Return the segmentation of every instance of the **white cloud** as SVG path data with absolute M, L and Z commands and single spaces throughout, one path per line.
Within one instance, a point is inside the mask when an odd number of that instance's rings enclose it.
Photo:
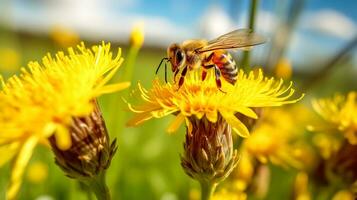
M 256 21 L 255 28 L 256 28 L 258 32 L 262 32 L 265 34 L 270 33 L 276 30 L 276 28 L 279 24 L 280 23 L 280 19 L 276 17 L 276 14 L 272 13 L 274 12 L 263 10 L 259 10 L 258 14 L 257 12 Z M 235 24 L 236 27 L 241 28 L 247 28 L 248 26 L 248 12 L 246 11 L 244 12 L 242 12 L 239 17 L 238 23 Z
M 218 5 L 214 5 L 210 6 L 204 13 L 201 17 L 201 21 L 199 22 L 201 31 L 203 36 L 207 38 L 211 39 L 228 32 L 235 28 L 232 21 L 228 15 L 223 9 L 223 8 Z
M 233 30 L 241 28 L 248 28 L 248 12 L 243 12 L 241 13 L 237 22 L 234 22 L 223 8 L 218 5 L 212 5 L 205 11 L 201 18 L 200 25 L 201 31 L 204 37 L 209 38 L 214 38 L 218 36 Z M 275 14 L 269 11 L 261 10 L 258 13 L 255 26 L 258 32 L 261 32 L 265 34 L 270 33 L 275 30 L 280 20 L 275 16 Z
M 43 33 L 50 31 L 53 26 L 61 25 L 70 28 L 79 33 L 83 39 L 128 42 L 129 35 L 134 24 L 141 22 L 144 24 L 145 40 L 145 44 L 165 47 L 174 41 L 186 39 L 192 37 L 192 31 L 184 27 L 178 26 L 171 21 L 163 17 L 151 16 L 150 17 L 138 14 L 124 15 L 119 12 L 115 13 L 108 11 L 108 0 L 78 0 L 74 2 L 70 0 L 65 0 L 45 5 L 41 8 L 36 10 L 15 6 L 11 23 L 14 28 L 32 32 Z
M 280 22 L 280 21 L 273 12 L 261 10 L 261 11 L 258 12 L 258 14 L 256 22 L 257 23 L 256 26 L 257 30 L 260 30 L 265 33 L 270 33 L 276 30 L 277 27 Z
M 356 24 L 349 18 L 343 14 L 337 11 L 333 10 L 329 10 L 322 10 L 315 12 L 306 14 L 302 19 L 301 22 L 303 22 L 302 26 L 305 28 L 316 31 L 333 36 L 344 39 L 350 39 L 356 34 L 357 30 Z

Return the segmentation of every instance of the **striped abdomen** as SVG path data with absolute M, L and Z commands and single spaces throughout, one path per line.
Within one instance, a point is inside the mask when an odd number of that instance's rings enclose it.
M 229 53 L 225 52 L 223 53 L 216 53 L 213 55 L 212 62 L 218 66 L 220 70 L 221 74 L 227 82 L 228 82 L 234 85 L 237 80 L 238 69 L 236 64 L 232 57 Z

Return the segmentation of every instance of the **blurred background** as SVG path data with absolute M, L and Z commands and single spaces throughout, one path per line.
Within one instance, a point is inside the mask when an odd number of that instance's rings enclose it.
M 101 43 L 101 41 L 110 42 L 114 48 L 121 47 L 126 61 L 114 80 L 132 80 L 132 91 L 139 81 L 148 88 L 155 76 L 155 70 L 161 59 L 166 56 L 166 49 L 171 43 L 196 38 L 211 39 L 235 29 L 249 27 L 266 36 L 269 40 L 266 44 L 255 47 L 250 53 L 250 67 L 262 67 L 266 73 L 295 81 L 297 90 L 307 93 L 306 102 L 312 96 L 324 96 L 357 89 L 357 2 L 353 0 L 263 0 L 259 1 L 247 0 L 199 0 L 195 1 L 183 0 L 179 1 L 119 0 L 0 0 L 0 73 L 6 77 L 16 73 L 30 61 L 35 60 L 40 61 L 45 54 L 64 50 L 83 41 L 89 46 Z M 102 97 L 99 101 L 111 136 L 118 138 L 119 148 L 108 173 L 108 183 L 113 195 L 113 199 L 156 199 L 165 200 L 194 199 L 199 187 L 197 183 L 185 175 L 180 165 L 180 156 L 184 139 L 183 128 L 174 135 L 165 134 L 165 130 L 171 118 L 153 120 L 137 128 L 126 128 L 124 125 L 130 115 L 127 111 L 121 97 L 130 97 L 129 91 Z M 86 195 L 75 181 L 66 178 L 53 161 L 53 156 L 47 147 L 39 147 L 29 165 L 25 181 L 19 199 L 49 200 L 54 199 L 87 199 Z M 272 186 L 265 199 L 288 199 L 293 182 L 291 173 L 281 168 L 274 168 L 273 173 L 279 174 L 279 180 L 271 180 L 278 182 L 284 180 L 285 185 Z M 0 197 L 3 198 L 9 175 L 9 164 L 0 170 Z M 143 46 L 135 47 L 130 42 L 130 36 L 136 28 L 145 35 Z M 247 56 L 239 52 L 232 52 L 240 66 Z M 255 15 L 253 23 L 251 16 L 252 10 Z M 163 71 L 158 75 L 163 79 Z M 253 10 L 252 2 L 256 3 Z

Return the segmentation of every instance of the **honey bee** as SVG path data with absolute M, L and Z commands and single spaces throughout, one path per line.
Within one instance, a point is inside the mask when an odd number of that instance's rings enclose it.
M 229 49 L 247 49 L 256 45 L 262 44 L 266 41 L 264 37 L 258 34 L 254 33 L 249 29 L 238 29 L 223 35 L 222 35 L 215 39 L 210 41 L 204 40 L 188 40 L 180 44 L 175 43 L 170 45 L 167 49 L 167 57 L 162 59 L 156 71 L 156 75 L 161 67 L 163 61 L 170 61 L 172 71 L 174 74 L 174 82 L 178 74 L 181 70 L 178 86 L 179 88 L 183 85 L 185 76 L 188 70 L 194 70 L 202 67 L 202 81 L 204 81 L 207 75 L 207 70 L 213 68 L 215 72 L 215 79 L 217 87 L 221 90 L 222 83 L 221 82 L 221 75 L 228 82 L 233 85 L 236 83 L 238 71 L 237 66 L 231 56 L 227 51 Z M 167 83 L 167 67 L 165 62 L 165 80 Z

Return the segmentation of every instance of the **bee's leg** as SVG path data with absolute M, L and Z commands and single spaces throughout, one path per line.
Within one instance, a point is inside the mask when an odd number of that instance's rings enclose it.
M 215 76 L 216 84 L 218 88 L 221 92 L 225 93 L 227 92 L 225 92 L 221 89 L 222 85 L 220 77 L 221 77 L 221 73 L 220 70 L 217 65 L 214 65 L 215 72 Z
M 207 75 L 207 71 L 204 67 L 203 69 L 201 78 L 203 82 L 204 81 Z
M 209 62 L 212 58 L 214 54 L 214 52 L 210 52 L 212 53 L 208 56 L 204 58 L 204 62 Z
M 176 83 L 176 77 L 179 71 L 180 71 L 178 67 L 174 73 L 174 83 Z
M 186 76 L 187 70 L 187 68 L 189 67 L 185 66 L 181 73 L 181 74 L 178 85 L 178 89 L 183 85 L 185 76 Z
M 203 67 L 202 77 L 202 81 L 204 81 L 207 75 L 207 69 L 209 69 L 215 66 L 216 65 L 205 65 L 201 66 Z

